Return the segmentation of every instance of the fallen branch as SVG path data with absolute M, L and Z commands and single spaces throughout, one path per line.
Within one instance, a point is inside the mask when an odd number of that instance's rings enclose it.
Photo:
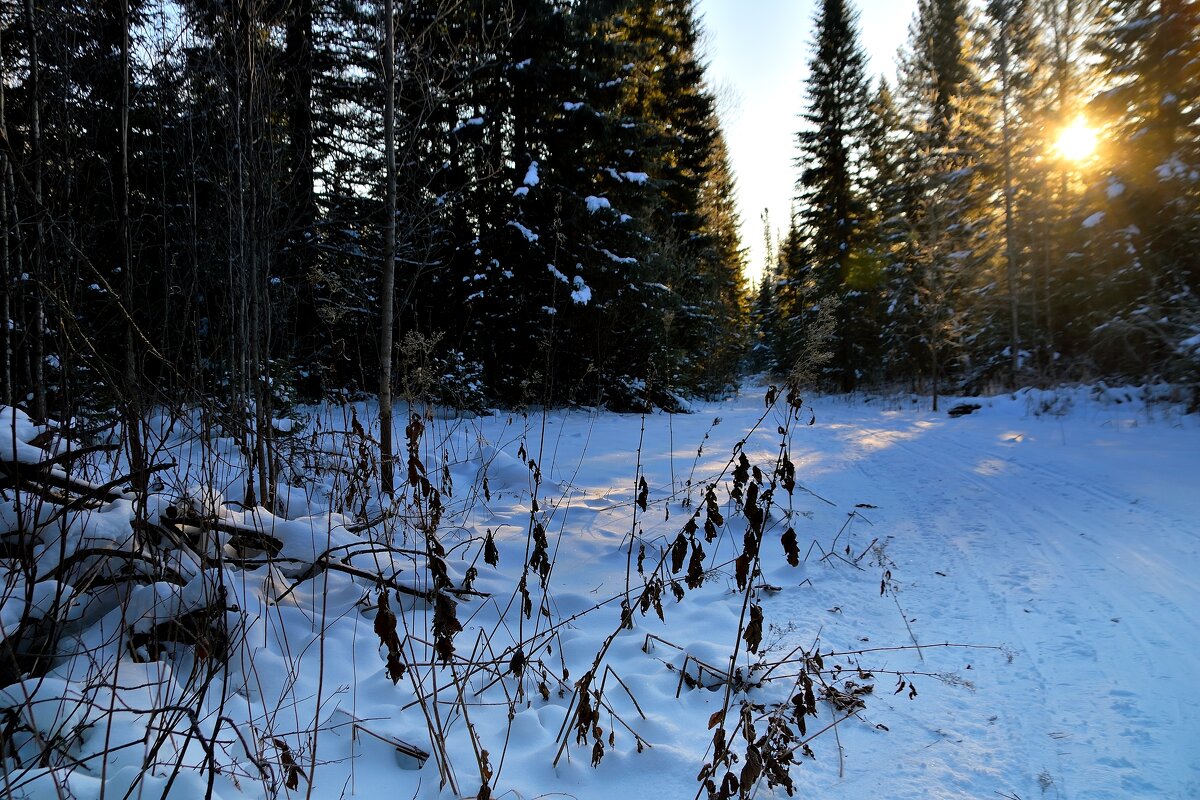
M 180 515 L 177 509 L 172 506 L 165 511 L 160 521 L 166 526 L 172 526 L 182 535 L 184 526 L 197 528 L 203 531 L 213 531 L 229 534 L 233 539 L 230 543 L 236 546 L 249 547 L 263 551 L 272 557 L 282 551 L 284 544 L 282 540 L 256 527 L 237 524 L 219 520 L 191 515 Z
M 39 576 L 39 580 L 52 579 L 63 580 L 75 566 L 87 558 L 98 557 L 109 559 L 120 559 L 129 562 L 141 562 L 151 566 L 155 574 L 137 576 L 156 580 L 161 579 L 182 586 L 188 582 L 179 574 L 153 556 L 138 552 L 102 547 L 91 547 L 77 549 L 44 575 Z M 94 578 L 91 582 L 96 583 Z
M 158 464 L 102 484 L 97 484 L 53 472 L 52 468 L 56 465 L 55 459 L 35 464 L 12 461 L 0 461 L 0 486 L 5 485 L 31 492 L 57 505 L 65 505 L 67 509 L 81 508 L 92 502 L 104 503 L 128 498 L 125 492 L 119 491 L 116 487 L 143 479 L 154 473 L 175 467 L 176 463 Z M 50 494 L 50 489 L 56 489 L 76 497 L 55 497 Z

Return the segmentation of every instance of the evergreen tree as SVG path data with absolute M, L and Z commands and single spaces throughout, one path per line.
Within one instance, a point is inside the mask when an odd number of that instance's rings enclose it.
M 802 326 L 806 309 L 813 308 L 810 293 L 812 286 L 805 278 L 808 256 L 807 248 L 797 223 L 794 213 L 789 227 L 778 248 L 775 271 L 777 278 L 773 285 L 772 297 L 774 305 L 775 324 L 769 332 L 773 337 L 771 341 L 772 357 L 776 370 L 785 375 L 792 372 L 805 349 L 806 343 L 811 343 L 812 338 Z
M 1089 251 L 1103 265 L 1096 307 L 1085 318 L 1092 327 L 1093 353 L 1104 370 L 1131 371 L 1150 368 L 1196 380 L 1200 373 L 1194 354 L 1186 354 L 1179 343 L 1193 336 L 1200 313 L 1200 15 L 1200 6 L 1186 0 L 1111 0 L 1101 5 L 1100 24 L 1092 47 L 1101 73 L 1102 89 L 1093 102 L 1094 111 L 1109 120 L 1107 153 L 1118 154 L 1107 176 L 1093 187 L 1088 208 Z
M 1083 51 L 1096 14 L 1097 0 L 1044 0 L 1039 4 L 1038 25 L 1043 31 L 1039 46 L 1044 73 L 1041 79 L 1042 106 L 1035 122 L 1042 129 L 1041 160 L 1022 181 L 1032 203 L 1030 224 L 1032 279 L 1030 285 L 1035 358 L 1039 376 L 1044 380 L 1054 379 L 1086 349 L 1087 333 L 1071 321 L 1086 315 L 1085 309 L 1095 287 L 1095 271 L 1083 256 L 1085 247 L 1080 238 L 1078 167 L 1052 150 L 1052 137 L 1082 117 L 1095 77 L 1090 65 L 1083 63 Z
M 938 392 L 945 375 L 965 368 L 969 332 L 964 328 L 965 286 L 984 267 L 990 255 L 988 220 L 984 212 L 986 195 L 982 189 L 981 138 L 989 123 L 981 116 L 980 89 L 972 63 L 966 0 L 921 0 L 901 66 L 901 83 L 910 162 L 905 173 L 913 191 L 905 216 L 911 240 L 899 283 L 915 292 L 912 297 L 900 299 L 900 307 L 915 312 L 916 319 L 889 322 L 918 329 L 926 355 L 920 370 L 930 380 L 936 409 Z
M 870 119 L 864 54 L 858 41 L 857 15 L 845 0 L 824 0 L 816 17 L 813 51 L 807 88 L 806 128 L 799 133 L 801 175 L 798 182 L 800 230 L 806 241 L 808 260 L 788 275 L 789 283 L 805 285 L 805 301 L 787 323 L 796 328 L 795 336 L 802 338 L 823 305 L 835 306 L 837 318 L 828 377 L 845 392 L 853 389 L 862 378 L 873 378 L 876 370 L 878 332 L 874 326 L 880 277 L 877 263 L 864 248 L 869 214 L 864 189 Z
M 993 124 L 991 140 L 983 152 L 990 184 L 1001 198 L 1000 223 L 995 229 L 1003 241 L 1002 256 L 993 264 L 998 269 L 983 271 L 977 280 L 976 305 L 983 311 L 974 317 L 986 329 L 974 348 L 984 365 L 984 375 L 1000 368 L 1001 352 L 1008 351 L 1007 377 L 1010 388 L 1015 388 L 1022 368 L 1022 289 L 1028 270 L 1029 239 L 1024 215 L 1030 203 L 1027 180 L 1038 152 L 1033 140 L 1037 60 L 1033 11 L 1029 0 L 990 0 L 985 8 L 981 35 L 985 43 L 981 58 L 981 70 L 988 80 L 986 99 Z M 997 286 L 1005 286 L 1006 303 L 1001 303 Z
M 297 387 L 312 394 L 380 387 L 396 354 L 374 352 L 387 292 L 381 278 L 386 249 L 395 257 L 396 342 L 420 333 L 438 367 L 477 374 L 496 398 L 508 401 L 582 399 L 645 406 L 647 382 L 666 405 L 675 389 L 716 392 L 731 385 L 741 364 L 746 306 L 728 160 L 696 48 L 700 30 L 691 3 L 680 0 L 542 0 L 511 11 L 491 3 L 424 0 L 395 4 L 394 81 L 382 79 L 380 4 L 323 0 L 233 5 L 197 0 L 144 0 L 100 5 L 58 0 L 4 11 L 4 192 L 0 199 L 7 242 L 2 296 L 10 320 L 4 382 L 9 398 L 33 391 L 38 414 L 68 385 L 102 390 L 94 405 L 138 385 L 219 395 L 260 474 L 246 499 L 271 499 L 271 409 Z M 395 205 L 386 198 L 385 126 L 395 127 Z M 384 84 L 395 86 L 395 113 L 386 115 Z
M 692 0 L 634 0 L 614 17 L 613 35 L 626 46 L 631 68 L 623 83 L 622 111 L 643 133 L 636 150 L 645 163 L 651 192 L 649 215 L 645 221 L 651 237 L 646 274 L 649 296 L 642 301 L 659 305 L 669 325 L 662 332 L 669 337 L 666 360 L 657 368 L 659 381 L 714 391 L 730 384 L 740 361 L 741 344 L 733 344 L 724 355 L 718 351 L 730 340 L 740 338 L 745 314 L 745 294 L 741 279 L 742 254 L 737 241 L 732 182 L 712 96 L 705 83 L 704 67 L 697 52 L 700 30 Z
M 464 87 L 471 93 L 456 128 L 454 162 L 462 166 L 460 197 L 449 204 L 455 250 L 452 263 L 464 307 L 470 309 L 464 340 L 467 351 L 482 362 L 488 384 L 503 398 L 520 401 L 579 398 L 595 403 L 627 382 L 626 373 L 642 377 L 657 354 L 651 333 L 661 325 L 654 311 L 629 297 L 630 293 L 643 297 L 645 236 L 640 219 L 648 191 L 639 147 L 641 127 L 620 112 L 621 86 L 627 55 L 623 45 L 607 36 L 608 4 L 569 6 L 549 3 L 529 6 L 501 50 L 502 57 Z M 614 340 L 629 343 L 622 362 L 609 347 Z
M 871 121 L 868 130 L 868 161 L 870 165 L 866 186 L 871 218 L 867 250 L 878 264 L 883 276 L 883 308 L 881 314 L 881 375 L 886 380 L 914 380 L 924 362 L 923 333 L 920 323 L 920 304 L 916 272 L 913 268 L 915 242 L 910 225 L 910 213 L 918 201 L 917 183 L 910 175 L 917 163 L 912 139 L 905 135 L 904 124 L 888 83 L 881 80 L 870 102 Z
M 760 217 L 763 224 L 763 270 L 755 287 L 750 314 L 751 342 L 749 357 L 750 370 L 775 373 L 780 370 L 775 358 L 775 345 L 778 329 L 777 300 L 776 296 L 779 277 L 778 249 L 771 225 L 768 209 L 764 209 Z
M 687 349 L 683 358 L 682 385 L 694 387 L 707 394 L 719 394 L 731 390 L 741 370 L 748 343 L 748 299 L 744 280 L 745 254 L 740 243 L 734 197 L 735 188 L 724 137 L 718 132 L 706 167 L 707 177 L 701 188 L 700 200 L 703 225 L 697 244 L 701 245 L 698 273 L 691 277 L 684 275 L 679 283 L 679 293 L 687 307 L 696 311 L 683 315 L 683 322 L 692 326 L 683 342 Z

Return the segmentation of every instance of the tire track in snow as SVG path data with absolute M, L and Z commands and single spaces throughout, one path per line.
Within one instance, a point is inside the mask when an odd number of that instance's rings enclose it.
M 1167 549 L 1188 553 L 1187 532 L 1152 507 L 1132 508 L 1123 491 L 1083 484 L 1061 470 L 1016 459 L 979 440 L 974 448 L 950 437 L 956 432 L 936 423 L 919 436 L 908 438 L 889 430 L 860 429 L 863 435 L 888 442 L 877 459 L 894 464 L 889 473 L 906 476 L 927 475 L 923 486 L 912 485 L 913 497 L 927 506 L 915 512 L 917 541 L 932 554 L 948 545 L 973 576 L 980 592 L 1028 657 L 1032 670 L 1030 678 L 1041 696 L 1042 720 L 1020 726 L 1025 731 L 1054 732 L 1064 746 L 1057 788 L 1072 797 L 1185 797 L 1188 773 L 1196 771 L 1189 743 L 1194 737 L 1192 720 L 1200 713 L 1194 692 L 1172 699 L 1167 687 L 1188 686 L 1199 665 L 1193 648 L 1176 641 L 1180 632 L 1195 634 L 1197 619 L 1185 601 L 1196 593 L 1196 582 L 1184 564 L 1172 564 L 1130 535 L 1137 527 L 1166 523 L 1182 546 Z M 932 500 L 938 513 L 927 510 Z

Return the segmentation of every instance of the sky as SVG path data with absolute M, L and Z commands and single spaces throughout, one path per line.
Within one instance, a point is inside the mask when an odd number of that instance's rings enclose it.
M 718 96 L 718 108 L 736 178 L 743 247 L 748 248 L 748 274 L 755 282 L 762 271 L 764 252 L 762 211 L 768 209 L 772 228 L 778 235 L 787 229 L 797 170 L 795 137 L 804 100 L 803 82 L 807 72 L 817 0 L 698 0 L 697 5 L 706 34 L 703 51 L 707 60 L 709 81 Z M 860 11 L 860 34 L 872 74 L 893 77 L 896 50 L 903 44 L 916 4 L 916 0 L 858 0 L 855 5 Z

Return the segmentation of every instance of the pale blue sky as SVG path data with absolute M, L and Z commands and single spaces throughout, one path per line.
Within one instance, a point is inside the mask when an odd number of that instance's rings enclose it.
M 795 137 L 803 104 L 803 82 L 807 72 L 816 0 L 697 0 L 706 34 L 704 53 L 709 64 L 709 81 L 718 94 L 720 114 L 736 176 L 743 245 L 749 248 L 749 271 L 755 279 L 761 273 L 764 247 L 760 213 L 768 207 L 773 228 L 778 231 L 787 227 L 795 179 Z M 871 74 L 893 76 L 895 53 L 905 39 L 917 0 L 859 0 L 861 41 L 869 57 Z

